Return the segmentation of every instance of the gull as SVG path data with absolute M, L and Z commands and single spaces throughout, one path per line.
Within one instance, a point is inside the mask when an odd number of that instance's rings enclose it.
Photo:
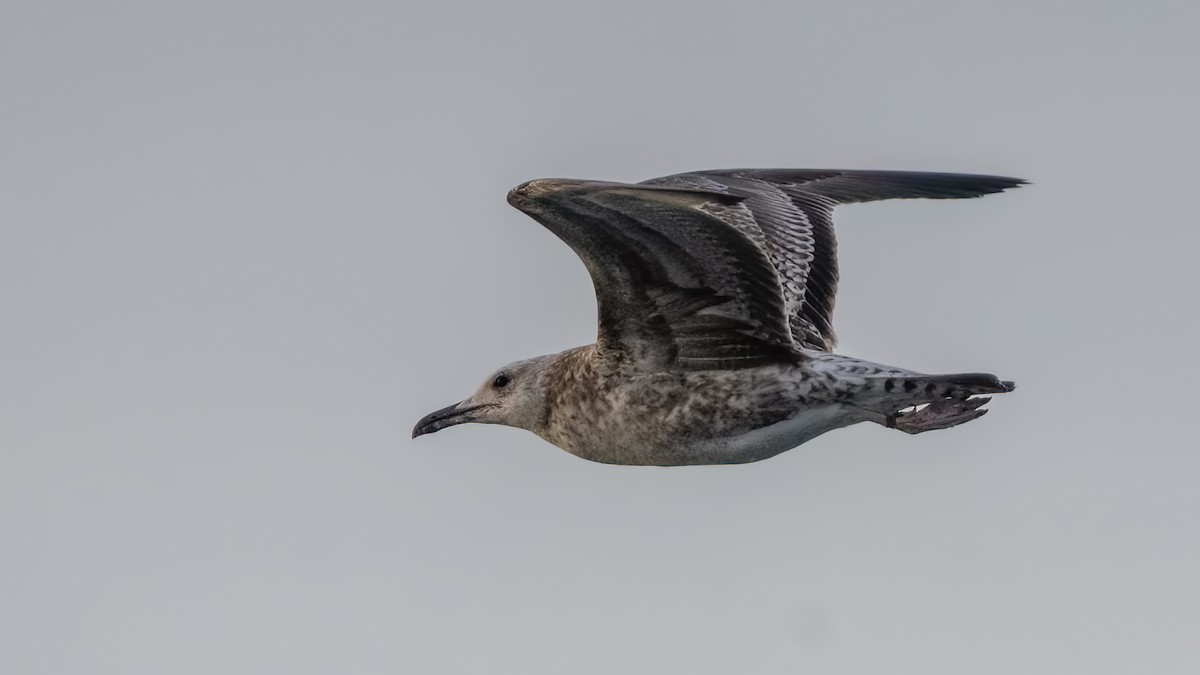
M 998 192 L 1026 183 L 1015 178 L 947 173 L 851 170 L 736 169 L 683 173 L 634 184 L 572 179 L 542 179 L 525 182 L 508 193 L 508 202 L 547 228 L 579 255 L 593 282 L 599 311 L 596 343 L 509 364 L 492 373 L 471 397 L 422 418 L 413 429 L 413 438 L 465 423 L 500 424 L 523 429 L 578 457 L 608 464 L 665 466 L 748 463 L 770 458 L 834 429 L 868 421 L 912 434 L 949 428 L 981 417 L 989 395 L 1013 391 L 1015 384 L 985 373 L 928 374 L 836 354 L 832 317 L 839 274 L 832 212 L 836 205 L 899 198 L 970 198 Z

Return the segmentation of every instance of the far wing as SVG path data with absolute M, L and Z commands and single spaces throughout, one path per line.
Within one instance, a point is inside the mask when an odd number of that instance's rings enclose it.
M 997 192 L 1025 183 L 1021 179 L 965 174 L 916 172 L 788 169 L 735 169 L 686 173 L 648 180 L 643 184 L 709 191 L 743 198 L 740 204 L 723 213 L 723 219 L 762 247 L 778 273 L 791 332 L 797 344 L 829 352 L 836 342 L 832 321 L 838 278 L 836 239 L 831 217 L 835 205 L 898 198 L 969 198 Z

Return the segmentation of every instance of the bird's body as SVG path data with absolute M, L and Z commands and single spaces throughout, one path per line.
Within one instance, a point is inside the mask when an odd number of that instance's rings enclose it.
M 605 359 L 591 344 L 536 361 L 540 388 L 545 394 L 545 419 L 530 425 L 530 430 L 558 447 L 585 459 L 610 464 L 659 465 L 727 464 L 760 461 L 787 450 L 830 430 L 873 418 L 880 421 L 900 407 L 928 402 L 931 393 L 953 395 L 956 385 L 947 381 L 934 392 L 927 392 L 928 379 L 917 373 L 832 354 L 811 351 L 803 361 L 791 364 L 772 364 L 741 370 L 660 371 L 647 374 Z M 909 392 L 903 391 L 907 382 L 921 382 Z M 983 387 L 991 383 L 984 376 Z
M 415 436 L 467 421 L 505 424 L 526 429 L 578 457 L 611 464 L 676 465 L 743 463 L 766 459 L 833 429 L 868 420 L 914 433 L 953 426 L 981 416 L 983 399 L 970 396 L 1011 391 L 1013 385 L 986 374 L 928 375 L 833 354 L 832 310 L 837 281 L 836 246 L 829 214 L 835 204 L 898 197 L 971 197 L 1018 185 L 1015 179 L 951 174 L 793 170 L 740 170 L 683 174 L 632 185 L 569 180 L 531 181 L 511 191 L 509 199 L 569 244 L 584 261 L 596 285 L 600 318 L 598 343 L 512 364 L 496 373 L 473 397 L 425 417 L 414 430 Z

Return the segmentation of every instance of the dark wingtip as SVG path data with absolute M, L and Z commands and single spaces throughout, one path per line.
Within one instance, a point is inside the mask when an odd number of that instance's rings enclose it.
M 908 187 L 913 190 L 912 196 L 934 198 L 950 198 L 975 197 L 998 193 L 1030 184 L 1026 179 L 1004 176 L 969 174 L 935 173 L 933 174 L 914 174 Z M 903 178 L 897 182 L 907 182 Z
M 910 198 L 953 199 L 978 197 L 1029 184 L 1028 180 L 1012 177 L 982 174 L 939 172 L 881 170 L 795 169 L 735 169 L 731 170 L 699 172 L 703 175 L 764 180 L 798 190 L 815 192 L 841 203 L 867 202 L 887 199 Z
M 869 200 L 881 198 L 921 198 L 944 199 L 969 198 L 993 194 L 1029 184 L 1027 180 L 1014 177 L 980 174 L 929 172 L 877 171 L 854 172 L 863 182 L 863 191 L 869 195 Z M 864 194 L 854 195 L 862 199 Z
M 1001 192 L 1008 189 L 1013 189 L 1032 184 L 1029 180 L 1020 178 L 1000 176 L 985 176 L 991 180 L 986 182 L 990 183 L 985 187 L 981 185 L 981 189 L 987 191 L 980 194 L 989 194 Z

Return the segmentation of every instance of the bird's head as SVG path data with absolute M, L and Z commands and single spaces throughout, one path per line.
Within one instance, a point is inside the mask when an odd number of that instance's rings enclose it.
M 542 377 L 547 361 L 553 357 L 546 356 L 512 363 L 492 373 L 472 396 L 460 402 L 429 414 L 420 420 L 413 429 L 412 438 L 438 431 L 444 428 L 465 423 L 499 424 L 537 432 L 545 422 L 547 406 Z

